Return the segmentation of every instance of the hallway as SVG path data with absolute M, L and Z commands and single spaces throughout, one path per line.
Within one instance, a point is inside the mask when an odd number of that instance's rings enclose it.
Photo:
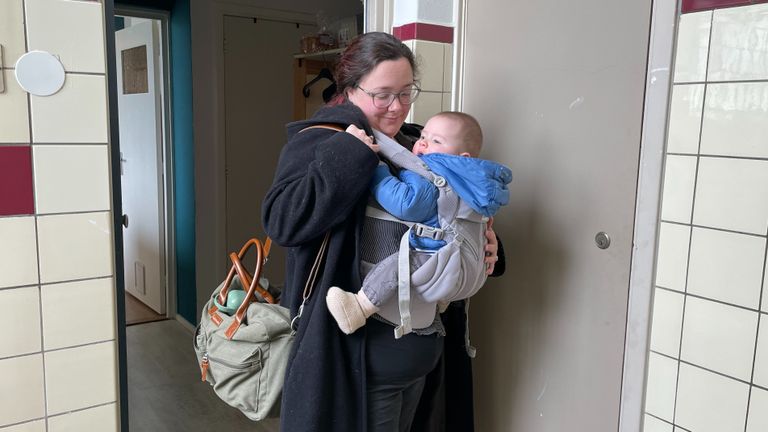
M 127 335 L 129 422 L 130 432 L 184 432 L 242 430 L 257 432 L 278 432 L 277 420 L 268 420 L 257 423 L 250 421 L 238 411 L 221 402 L 208 384 L 200 382 L 200 374 L 192 347 L 192 334 L 176 320 L 167 320 L 130 326 L 126 330 Z

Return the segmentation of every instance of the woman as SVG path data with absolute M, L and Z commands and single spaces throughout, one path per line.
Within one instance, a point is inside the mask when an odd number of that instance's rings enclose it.
M 444 341 L 439 317 L 432 327 L 395 340 L 390 325 L 373 319 L 362 329 L 350 335 L 341 333 L 325 306 L 325 295 L 329 286 L 339 286 L 354 292 L 359 290 L 362 279 L 360 261 L 375 250 L 396 246 L 404 230 L 399 229 L 385 238 L 372 236 L 364 227 L 369 182 L 380 159 L 364 142 L 375 128 L 409 147 L 418 138 L 419 130 L 403 123 L 419 90 L 415 81 L 415 62 L 412 52 L 393 36 L 383 33 L 367 33 L 355 39 L 343 53 L 336 70 L 337 96 L 309 120 L 291 123 L 287 127 L 289 140 L 282 152 L 274 181 L 264 201 L 263 223 L 267 233 L 276 243 L 288 247 L 286 287 L 282 302 L 296 316 L 308 275 L 325 233 L 331 234 L 324 265 L 313 293 L 303 309 L 285 379 L 281 415 L 281 432 L 334 431 L 409 431 L 416 416 L 419 430 L 436 424 L 428 416 L 416 415 L 416 411 L 442 412 L 439 394 L 445 391 L 441 372 L 459 364 L 455 373 L 467 378 L 468 358 L 457 362 L 440 362 Z M 329 124 L 345 128 L 352 124 L 364 131 L 362 136 L 309 126 Z M 491 232 L 488 248 L 489 264 L 497 259 L 495 236 Z M 463 334 L 454 337 L 463 345 Z

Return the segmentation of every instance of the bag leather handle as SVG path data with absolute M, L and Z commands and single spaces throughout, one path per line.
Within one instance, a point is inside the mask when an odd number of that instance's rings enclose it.
M 275 303 L 275 299 L 269 292 L 259 285 L 259 277 L 266 259 L 265 248 L 258 239 L 252 238 L 247 241 L 238 253 L 230 253 L 230 259 L 233 264 L 217 297 L 219 304 L 226 304 L 226 300 L 235 274 L 237 274 L 243 287 L 249 287 L 245 297 L 234 315 L 235 318 L 225 334 L 230 340 L 244 319 L 247 309 L 251 302 L 255 300 L 255 294 L 258 293 L 267 303 Z M 242 263 L 242 259 L 249 250 L 255 246 L 256 248 L 256 267 L 253 276 L 246 270 Z M 218 309 L 214 304 L 208 312 L 212 320 L 215 324 L 219 325 L 224 321 L 218 313 Z M 271 246 L 271 239 L 267 238 L 267 250 Z
M 237 254 L 231 252 L 230 259 L 233 264 L 226 279 L 223 287 L 218 296 L 219 304 L 225 304 L 226 300 L 234 275 L 237 273 L 240 278 L 243 287 L 250 286 L 255 278 L 257 282 L 261 271 L 260 267 L 267 261 L 268 251 L 271 247 L 271 239 L 268 238 L 263 246 L 258 239 L 252 238 L 248 240 Z M 261 248 L 261 257 L 257 256 L 257 269 L 254 278 L 244 267 L 241 261 L 250 248 L 256 245 Z M 256 290 L 268 303 L 275 303 L 275 298 L 259 285 L 257 285 Z
M 242 249 L 240 254 L 231 253 L 230 258 L 233 262 L 233 266 L 244 284 L 247 283 L 249 287 L 245 297 L 235 313 L 232 322 L 225 332 L 225 338 L 231 339 L 244 320 L 249 304 L 255 300 L 254 296 L 258 285 L 258 279 L 263 268 L 264 260 L 264 254 L 263 247 L 260 241 L 256 239 L 250 239 Z M 241 262 L 243 255 L 251 246 L 255 246 L 256 250 L 256 267 L 252 279 L 250 279 Z M 273 297 L 261 288 L 270 298 Z
M 306 127 L 298 132 L 299 133 L 303 132 L 310 129 L 319 129 L 317 128 L 339 131 L 345 131 L 345 129 L 338 125 L 328 123 L 330 124 L 320 124 Z
M 244 286 L 249 286 L 249 291 L 252 284 L 254 289 L 254 293 L 258 293 L 267 303 L 274 304 L 277 302 L 270 293 L 259 284 L 259 278 L 252 276 L 244 267 L 239 256 L 233 252 L 234 253 L 230 253 L 230 259 L 235 267 L 238 274 Z M 266 261 L 263 259 L 262 263 Z

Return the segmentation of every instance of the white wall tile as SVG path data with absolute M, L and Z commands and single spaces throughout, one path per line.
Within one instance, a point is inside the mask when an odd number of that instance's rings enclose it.
M 38 218 L 41 280 L 45 283 L 108 276 L 113 275 L 113 256 L 112 221 L 108 212 L 43 216 Z
M 711 11 L 682 14 L 679 19 L 676 53 L 675 52 L 674 83 L 705 80 L 707 58 L 709 47 L 709 37 L 712 13 Z
M 412 120 L 409 121 L 422 125 L 424 125 L 429 118 L 442 110 L 442 93 L 428 92 L 422 92 L 416 102 L 412 106 L 410 115 L 411 115 Z
M 765 269 L 764 273 L 763 282 L 763 291 L 764 293 L 762 297 L 762 306 L 761 310 L 764 312 L 768 312 L 768 254 L 766 260 L 764 264 L 764 269 Z
M 41 354 L 0 360 L 0 369 L 3 373 L 2 385 L 0 387 L 0 427 L 43 417 L 45 413 L 45 402 L 43 382 L 43 364 Z
M 754 379 L 753 383 L 764 387 L 768 388 L 768 315 L 761 314 L 760 321 L 760 327 L 757 342 L 757 349 L 755 363 Z
M 727 229 L 765 235 L 768 226 L 768 161 L 718 158 L 700 158 L 693 220 L 696 225 Z
M 666 221 L 671 221 L 690 224 L 693 205 L 694 187 L 696 179 L 697 156 L 685 156 L 667 155 L 666 160 L 662 206 L 662 219 Z
M 111 342 L 49 352 L 45 353 L 46 375 L 46 386 L 48 402 L 48 414 L 51 415 L 84 408 L 116 401 L 116 367 L 115 344 Z
M 443 92 L 452 92 L 453 78 L 453 44 L 443 44 L 444 52 L 443 80 Z
M 0 358 L 33 353 L 41 351 L 40 308 L 39 292 L 37 287 L 28 287 L 26 288 L 0 290 L 0 305 L 12 305 L 12 307 L 4 307 L 3 312 L 0 316 L 0 327 L 7 330 L 0 333 Z
M 419 75 L 420 86 L 423 91 L 438 92 L 442 92 L 444 87 L 443 83 L 444 53 L 444 43 L 416 40 L 413 51 L 419 65 Z
M 105 211 L 110 209 L 110 200 L 109 153 L 106 145 L 92 145 L 70 146 L 48 145 L 43 146 L 35 145 L 33 150 L 36 208 L 38 214 L 53 213 L 93 211 Z
M 5 67 L 14 67 L 17 60 L 25 51 L 25 38 L 23 8 L 23 0 L 4 0 L 0 2 L 0 45 L 2 45 L 3 55 L 3 62 Z M 12 79 L 10 75 L 6 75 L 6 79 Z
M 28 422 L 5 428 L 0 427 L 0 431 L 5 432 L 46 432 L 45 420 L 38 420 L 36 421 Z
M 29 113 L 27 99 L 27 93 L 22 90 L 15 78 L 13 70 L 0 70 L 0 74 L 3 74 L 5 79 L 5 92 L 0 94 L 0 120 L 2 120 L 2 126 L 0 129 L 0 142 L 7 143 L 30 143 L 29 130 Z
M 682 327 L 683 307 L 684 295 L 677 293 L 655 288 L 652 323 L 652 333 L 650 345 L 652 350 L 662 353 L 675 358 L 678 358 L 680 346 L 680 336 Z
M 759 4 L 732 8 L 714 10 L 708 69 L 708 80 L 713 81 L 764 79 L 768 78 L 768 40 L 766 33 L 768 26 L 768 4 Z
M 645 411 L 658 417 L 668 421 L 672 421 L 674 414 L 676 383 L 677 379 L 678 361 L 654 353 L 650 353 L 648 369 L 648 376 L 646 394 L 646 404 Z
M 67 74 L 64 86 L 58 93 L 47 97 L 31 96 L 31 103 L 33 143 L 108 143 L 108 132 L 106 80 L 104 76 Z
M 746 432 L 763 432 L 768 431 L 768 391 L 767 391 L 753 387 L 750 401 L 750 405 Z
M 672 424 L 663 421 L 649 415 L 645 415 L 644 418 L 643 432 L 673 432 L 673 428 Z
M 752 83 L 734 83 L 708 84 L 701 136 L 701 154 L 767 158 L 768 154 L 768 82 L 754 82 Z M 768 72 L 768 63 L 765 68 Z
M 715 432 L 742 431 L 745 425 L 749 385 L 704 370 L 690 365 L 681 364 L 677 402 L 676 417 L 676 424 L 690 431 L 701 432 Z
M 681 359 L 699 366 L 737 378 L 749 381 L 751 376 L 758 317 L 758 313 L 698 298 L 688 297 L 686 304 L 683 328 Z
M 754 309 L 759 309 L 760 292 L 766 243 L 766 238 L 700 228 L 693 228 L 688 279 L 688 292 L 694 294 Z
M 0 288 L 7 287 L 36 284 L 38 280 L 38 271 L 35 224 L 35 217 L 18 217 L 0 218 L 0 267 Z
M 93 408 L 59 415 L 49 418 L 49 427 L 48 432 L 79 432 L 93 430 L 97 427 L 99 432 L 115 432 L 119 431 L 118 422 L 117 404 L 109 404 Z
M 115 339 L 114 288 L 112 278 L 107 278 L 60 284 L 46 285 L 41 288 L 42 295 L 43 331 L 46 351 L 54 349 L 108 340 Z
M 656 285 L 679 291 L 685 291 L 686 273 L 690 232 L 690 226 L 685 226 L 667 223 L 661 223 L 660 228 L 656 277 Z
M 105 73 L 105 58 L 103 17 L 102 2 L 85 2 L 54 0 L 26 0 L 29 41 L 29 49 L 47 51 L 59 57 L 66 71 L 73 72 Z
M 443 93 L 442 96 L 442 103 L 441 110 L 444 111 L 451 111 L 452 109 L 452 94 L 450 93 Z
M 670 105 L 668 138 L 667 143 L 667 151 L 673 153 L 697 154 L 698 152 L 705 88 L 704 84 L 673 85 Z

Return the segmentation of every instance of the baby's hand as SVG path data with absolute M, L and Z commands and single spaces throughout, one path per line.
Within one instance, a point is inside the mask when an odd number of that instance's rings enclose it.
M 346 129 L 346 132 L 351 134 L 361 140 L 365 144 L 373 151 L 377 153 L 379 152 L 379 145 L 373 143 L 373 137 L 366 135 L 365 131 L 359 128 L 352 124 Z

